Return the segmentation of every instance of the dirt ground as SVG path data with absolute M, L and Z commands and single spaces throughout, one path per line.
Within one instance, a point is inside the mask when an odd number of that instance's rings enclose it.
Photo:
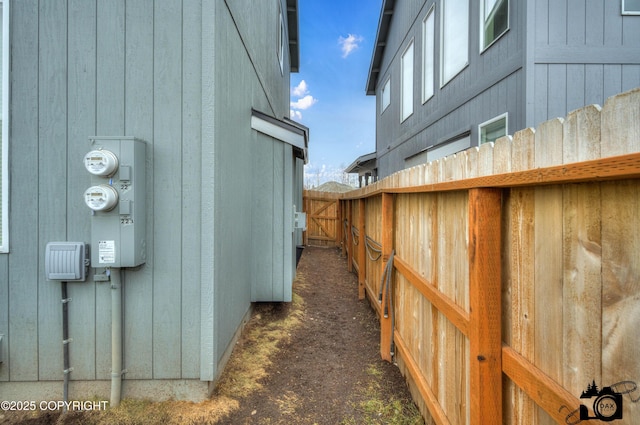
M 357 301 L 357 277 L 347 271 L 345 259 L 341 258 L 339 250 L 307 247 L 297 270 L 304 278 L 305 284 L 295 289 L 304 301 L 304 312 L 301 323 L 293 332 L 289 341 L 282 345 L 270 368 L 262 389 L 240 402 L 240 408 L 221 423 L 230 424 L 310 424 L 422 423 L 411 400 L 406 384 L 397 367 L 381 360 L 379 352 L 379 325 L 375 314 L 367 301 Z M 385 408 L 394 405 L 406 410 L 393 418 L 385 417 Z M 379 402 L 379 412 L 368 411 Z
M 381 360 L 379 353 L 379 325 L 375 314 L 367 301 L 357 301 L 357 277 L 346 270 L 346 263 L 339 250 L 307 247 L 298 268 L 298 277 L 294 285 L 294 301 L 290 303 L 258 303 L 251 319 L 236 346 L 212 399 L 201 403 L 171 401 L 162 403 L 143 401 L 123 400 L 121 406 L 104 412 L 29 415 L 0 412 L 0 424 L 26 423 L 31 424 L 102 424 L 111 423 L 134 424 L 208 424 L 259 425 L 292 424 L 296 425 L 423 424 L 422 419 L 411 399 L 406 384 L 397 367 Z

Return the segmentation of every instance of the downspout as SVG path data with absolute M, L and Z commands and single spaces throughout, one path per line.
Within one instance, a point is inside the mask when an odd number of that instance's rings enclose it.
M 123 373 L 122 364 L 122 275 L 124 271 L 120 269 L 115 269 L 113 274 L 108 268 L 106 273 L 110 275 L 111 285 L 111 326 L 112 336 L 111 340 L 112 356 L 111 379 L 111 388 L 110 407 L 116 407 L 120 404 L 121 396 L 122 374 Z

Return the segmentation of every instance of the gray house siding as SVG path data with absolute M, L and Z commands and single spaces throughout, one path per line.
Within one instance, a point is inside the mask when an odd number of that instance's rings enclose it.
M 630 15 L 621 15 L 621 1 L 590 0 L 583 2 L 569 2 L 563 1 L 535 1 L 535 14 L 529 21 L 535 41 L 530 60 L 533 64 L 534 94 L 534 107 L 527 118 L 527 126 L 534 126 L 548 119 L 560 116 L 588 104 L 602 104 L 609 97 L 640 85 L 640 17 Z
M 463 135 L 469 135 L 469 146 L 478 145 L 478 125 L 503 113 L 508 113 L 508 133 L 512 133 L 591 103 L 603 104 L 607 97 L 640 85 L 640 51 L 636 40 L 640 39 L 640 18 L 636 16 L 621 16 L 620 1 L 593 0 L 581 3 L 541 0 L 526 3 L 510 0 L 509 5 L 509 30 L 483 52 L 480 48 L 480 2 L 470 2 L 469 16 L 469 65 L 442 87 L 440 77 L 441 24 L 442 1 L 386 0 L 383 8 L 393 3 L 393 13 L 388 33 L 384 40 L 376 40 L 385 44 L 375 85 L 377 99 L 376 144 L 378 174 L 383 177 L 411 164 L 411 158 L 447 143 Z M 422 104 L 422 22 L 433 5 L 435 10 L 435 94 Z M 400 117 L 401 55 L 412 40 L 414 44 L 413 114 L 402 123 Z M 380 108 L 380 90 L 389 78 L 391 82 L 391 103 L 383 113 Z M 374 59 L 369 77 L 378 72 L 373 66 Z
M 151 2 L 147 1 L 24 0 L 11 2 L 11 30 L 10 219 L 11 245 L 9 254 L 0 254 L 0 334 L 4 334 L 4 362 L 0 364 L 0 391 L 5 395 L 61 393 L 62 365 L 60 283 L 45 280 L 43 260 L 47 241 L 90 241 L 91 216 L 81 197 L 90 182 L 81 160 L 90 147 L 88 136 L 134 136 L 147 142 L 147 261 L 142 267 L 124 270 L 123 299 L 124 395 L 194 398 L 206 397 L 208 382 L 215 379 L 227 348 L 250 308 L 253 277 L 250 257 L 253 246 L 284 244 L 255 234 L 252 227 L 253 195 L 259 179 L 251 170 L 259 137 L 249 126 L 252 106 L 279 117 L 288 115 L 289 66 L 287 49 L 282 73 L 277 58 L 278 8 L 287 13 L 285 0 L 264 2 L 201 0 Z M 111 292 L 109 284 L 92 281 L 69 284 L 72 382 L 109 380 L 111 373 Z M 265 169 L 294 167 L 295 157 L 283 157 L 263 165 Z M 275 203 L 270 213 L 281 218 L 292 209 Z M 95 382 L 89 386 L 98 395 L 106 386 Z M 281 289 L 292 281 L 265 282 Z M 283 202 L 294 201 L 291 187 Z

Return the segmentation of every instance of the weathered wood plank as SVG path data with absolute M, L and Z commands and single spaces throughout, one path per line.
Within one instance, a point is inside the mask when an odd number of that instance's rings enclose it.
M 563 386 L 573 394 L 580 394 L 591 381 L 601 382 L 601 320 L 602 316 L 601 233 L 601 193 L 599 184 L 590 185 L 570 185 L 564 188 L 564 197 L 563 278 L 564 288 L 563 292 L 564 318 L 566 325 L 563 329 L 564 351 Z
M 562 358 L 557 353 L 563 352 L 563 296 L 562 241 L 563 193 L 560 185 L 535 188 L 534 211 L 535 299 L 534 331 L 535 335 L 535 364 L 552 379 L 561 384 L 563 363 Z M 554 119 L 541 124 L 536 130 L 535 167 L 541 167 L 562 164 L 562 151 L 563 119 Z M 542 408 L 538 408 L 536 422 L 542 425 L 551 425 L 556 423 Z
M 381 224 L 382 234 L 381 243 L 382 249 L 381 266 L 384 270 L 393 250 L 394 210 L 394 199 L 393 195 L 387 194 L 383 194 L 382 199 L 382 207 Z M 390 350 L 392 334 L 391 312 L 393 312 L 393 300 L 385 285 L 382 293 L 383 313 L 380 318 L 381 335 L 380 350 L 382 359 L 391 362 L 392 360 Z M 384 315 L 384 308 L 385 302 L 389 313 L 390 314 Z M 393 275 L 393 270 L 387 271 Z
M 637 350 L 640 345 L 640 333 L 637 326 L 640 321 L 640 263 L 637 256 L 640 251 L 640 220 L 637 215 L 640 204 L 640 186 L 638 180 L 602 184 L 602 311 L 602 372 L 601 381 L 596 383 L 601 387 L 612 385 L 621 381 L 633 381 L 640 384 L 640 363 L 637 358 Z M 634 403 L 625 395 L 622 423 L 630 424 L 640 417 L 640 403 Z M 634 393 L 631 398 L 638 399 L 638 393 Z

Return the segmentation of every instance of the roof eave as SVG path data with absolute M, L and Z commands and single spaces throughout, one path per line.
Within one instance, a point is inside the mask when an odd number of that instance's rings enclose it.
M 289 39 L 288 38 L 290 57 L 290 72 L 296 73 L 299 72 L 299 38 L 298 15 L 298 0 L 287 0 L 287 20 Z
M 386 44 L 392 17 L 394 12 L 395 0 L 383 0 L 378 26 L 376 38 L 366 86 L 366 95 L 375 95 L 377 82 L 380 72 L 380 68 Z

